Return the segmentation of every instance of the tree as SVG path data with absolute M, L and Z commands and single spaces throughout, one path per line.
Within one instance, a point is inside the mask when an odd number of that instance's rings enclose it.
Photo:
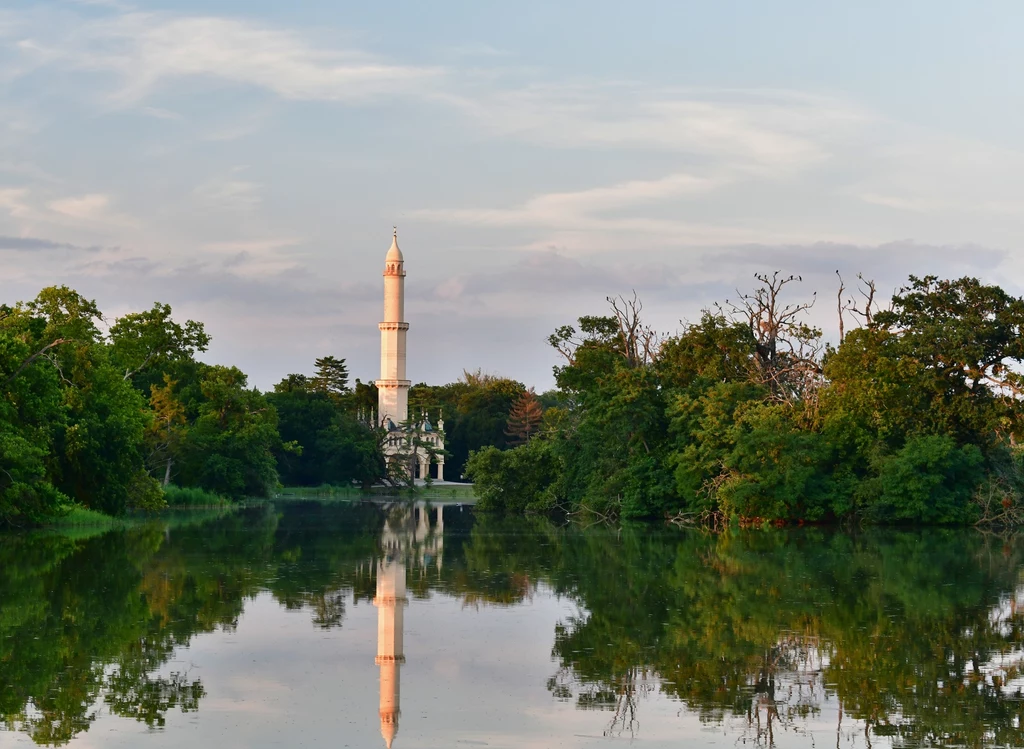
M 457 477 L 462 473 L 470 452 L 491 444 L 501 448 L 507 447 L 506 425 L 509 412 L 515 402 L 526 389 L 521 382 L 477 370 L 464 372 L 459 381 L 440 386 L 431 386 L 421 383 L 414 385 L 409 392 L 409 408 L 412 415 L 424 412 L 435 425 L 443 414 L 444 419 L 446 476 Z
M 65 418 L 59 381 L 55 370 L 49 366 L 26 366 L 25 362 L 31 357 L 29 345 L 3 330 L 0 334 L 0 451 L 0 525 L 28 525 L 43 522 L 57 514 L 68 498 L 53 485 L 50 469 L 54 460 L 55 440 L 64 428 Z
M 326 357 L 318 360 L 318 375 L 312 378 L 299 374 L 291 374 L 277 384 L 267 398 L 278 413 L 282 447 L 278 449 L 278 461 L 281 481 L 290 486 L 314 486 L 324 484 L 347 485 L 354 481 L 367 489 L 384 475 L 383 454 L 375 428 L 360 422 L 348 403 L 349 399 L 341 390 L 341 376 L 337 373 L 344 370 L 343 360 Z M 326 384 L 330 371 L 334 372 L 334 385 L 329 388 Z
M 336 400 L 352 392 L 348 385 L 348 371 L 344 359 L 338 359 L 333 356 L 325 356 L 315 360 L 316 372 L 310 383 L 313 390 L 327 394 Z
M 543 417 L 543 408 L 532 388 L 523 392 L 513 405 L 509 413 L 505 434 L 509 439 L 509 444 L 513 446 L 529 442 L 532 436 L 539 430 Z
M 466 467 L 467 475 L 474 481 L 480 509 L 485 511 L 520 512 L 528 511 L 541 512 L 552 509 L 556 501 L 550 489 L 558 473 L 558 460 L 548 443 L 541 440 L 535 440 L 516 449 L 505 451 L 489 446 L 472 453 Z
M 779 272 L 771 274 L 754 274 L 760 285 L 752 293 L 740 295 L 735 303 L 728 300 L 718 308 L 721 314 L 727 311 L 731 319 L 746 326 L 754 343 L 755 372 L 759 382 L 768 387 L 773 399 L 794 403 L 810 397 L 821 383 L 821 331 L 804 322 L 804 313 L 814 305 L 816 293 L 810 302 L 784 304 L 782 297 L 786 287 L 792 283 L 802 281 L 800 276 L 781 276 Z
M 152 420 L 146 430 L 146 438 L 149 454 L 147 461 L 153 471 L 163 469 L 162 485 L 166 486 L 170 483 L 173 464 L 179 455 L 187 433 L 187 426 L 184 406 L 176 397 L 174 393 L 175 382 L 171 380 L 169 375 L 164 375 L 164 386 L 152 385 L 149 404 L 152 412 Z
M 102 317 L 95 304 L 71 289 L 62 286 L 43 289 L 35 299 L 23 308 L 29 319 L 25 331 L 34 338 L 33 345 L 37 350 L 48 344 L 62 339 L 68 342 L 47 352 L 45 359 L 55 369 L 61 383 L 67 425 L 55 440 L 57 461 L 52 473 L 54 485 L 66 495 L 85 506 L 116 515 L 134 503 L 150 504 L 155 500 L 152 482 L 147 480 L 143 457 L 143 443 L 146 420 L 144 399 L 123 378 L 111 364 L 108 350 L 100 338 L 97 322 Z
M 144 378 L 142 390 L 147 393 L 154 380 L 158 382 L 178 364 L 192 361 L 196 353 L 206 351 L 210 341 L 203 324 L 188 319 L 183 326 L 171 319 L 171 308 L 168 304 L 155 303 L 153 308 L 144 312 L 127 314 L 117 319 L 110 329 L 111 361 L 124 372 L 124 379 L 132 380 L 140 375 L 154 372 L 153 376 Z
M 199 408 L 199 416 L 187 432 L 181 464 L 181 483 L 186 486 L 198 486 L 231 498 L 267 496 L 278 481 L 275 453 L 281 446 L 277 413 L 259 391 L 247 388 L 247 377 L 235 367 L 211 366 L 204 371 L 201 383 L 203 401 Z

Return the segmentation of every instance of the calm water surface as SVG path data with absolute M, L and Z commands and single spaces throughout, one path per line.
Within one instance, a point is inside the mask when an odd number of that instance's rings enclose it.
M 712 535 L 653 526 L 568 528 L 544 521 L 489 519 L 457 506 L 291 503 L 249 508 L 224 516 L 190 516 L 102 535 L 0 535 L 0 747 L 69 744 L 76 747 L 422 747 L 935 746 L 1022 746 L 1024 543 L 963 531 L 837 533 L 811 529 Z

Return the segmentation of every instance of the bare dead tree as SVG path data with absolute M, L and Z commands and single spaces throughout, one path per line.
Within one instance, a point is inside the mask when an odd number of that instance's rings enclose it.
M 634 289 L 631 300 L 620 295 L 618 298 L 607 297 L 618 325 L 618 335 L 623 355 L 627 360 L 631 368 L 648 365 L 654 361 L 662 342 L 662 337 L 649 326 L 641 321 L 642 303 Z
M 877 311 L 876 300 L 876 285 L 874 281 L 866 279 L 862 274 L 858 274 L 858 292 L 861 298 L 860 303 L 851 298 L 847 301 L 846 309 L 861 319 L 864 325 L 870 326 L 873 322 L 874 316 Z
M 548 343 L 558 351 L 570 366 L 574 365 L 579 348 L 589 345 L 609 346 L 626 360 L 630 368 L 646 366 L 655 360 L 664 338 L 652 328 L 644 324 L 641 317 L 643 306 L 634 290 L 630 299 L 620 296 L 606 298 L 612 309 L 612 316 L 585 316 L 578 319 L 579 329 L 571 325 L 560 326 L 548 339 Z
M 810 302 L 784 304 L 782 298 L 785 288 L 792 283 L 802 281 L 802 276 L 781 276 L 777 270 L 774 274 L 754 274 L 761 285 L 751 294 L 741 294 L 736 302 L 728 300 L 717 308 L 722 314 L 747 326 L 755 343 L 755 365 L 757 377 L 769 390 L 773 398 L 781 402 L 793 403 L 817 391 L 822 382 L 820 361 L 822 352 L 821 331 L 804 322 L 805 313 L 815 305 L 816 292 Z
M 836 274 L 839 280 L 839 287 L 837 295 L 838 320 L 839 326 L 839 340 L 842 341 L 845 336 L 844 311 L 843 295 L 845 291 L 845 284 L 839 270 L 836 270 Z

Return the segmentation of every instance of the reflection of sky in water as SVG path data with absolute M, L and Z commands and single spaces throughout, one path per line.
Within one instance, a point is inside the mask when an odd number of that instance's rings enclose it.
M 95 724 L 72 740 L 73 747 L 382 747 L 382 719 L 389 700 L 389 667 L 400 672 L 401 711 L 394 749 L 469 747 L 593 747 L 635 745 L 645 747 L 774 745 L 779 746 L 893 746 L 892 740 L 866 731 L 864 723 L 846 716 L 821 674 L 829 664 L 829 644 L 797 633 L 781 633 L 771 657 L 776 665 L 773 700 L 750 687 L 748 714 L 700 714 L 662 693 L 658 674 L 633 669 L 629 699 L 616 694 L 609 709 L 578 709 L 577 697 L 596 687 L 582 683 L 551 654 L 557 623 L 587 615 L 541 582 L 523 601 L 507 607 L 473 602 L 436 591 L 419 600 L 404 590 L 406 577 L 437 575 L 445 560 L 440 523 L 417 510 L 390 512 L 382 534 L 374 603 L 346 594 L 343 626 L 324 630 L 311 625 L 309 609 L 288 610 L 266 591 L 247 602 L 236 629 L 196 635 L 158 673 L 184 672 L 201 680 L 207 692 L 197 712 L 169 711 L 161 731 L 109 714 L 100 701 Z M 991 622 L 998 627 L 1017 616 L 1024 598 L 1020 589 L 991 609 Z M 1021 659 L 1019 650 L 980 665 L 989 684 Z M 0 747 L 33 745 L 27 735 L 0 731 Z M 561 700 L 553 696 L 549 683 L 552 677 L 573 696 Z
M 236 632 L 200 635 L 161 671 L 188 669 L 202 679 L 208 694 L 197 713 L 168 712 L 166 728 L 157 732 L 126 719 L 106 715 L 72 742 L 72 747 L 354 747 L 383 747 L 379 718 L 378 667 L 374 662 L 378 623 L 376 608 L 364 603 L 348 607 L 343 628 L 323 631 L 310 626 L 309 611 L 286 611 L 266 593 L 249 602 Z M 550 654 L 555 622 L 575 613 L 575 608 L 541 588 L 532 599 L 514 607 L 465 607 L 460 600 L 435 593 L 429 601 L 411 599 L 405 614 L 405 664 L 402 668 L 400 729 L 394 743 L 395 749 L 467 747 L 605 747 L 610 741 L 603 734 L 613 718 L 609 711 L 581 711 L 571 702 L 556 702 L 544 685 L 559 666 Z M 740 734 L 753 735 L 742 720 L 705 724 L 678 703 L 653 692 L 639 698 L 633 743 L 647 747 L 676 747 L 682 739 L 690 746 L 734 746 Z M 823 711 L 792 731 L 776 728 L 776 741 L 792 747 L 835 740 L 837 712 L 834 701 L 824 703 Z M 27 736 L 0 732 L 0 746 L 32 745 Z M 863 728 L 845 719 L 842 734 L 853 733 L 854 745 L 862 745 Z M 614 745 L 629 743 L 629 729 L 620 732 Z M 885 741 L 873 736 L 873 746 L 883 746 Z

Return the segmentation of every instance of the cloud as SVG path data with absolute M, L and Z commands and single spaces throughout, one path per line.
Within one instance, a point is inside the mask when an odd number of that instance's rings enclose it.
M 162 108 L 146 106 L 139 110 L 146 115 L 158 119 L 179 121 L 184 118 L 178 113 Z
M 35 63 L 59 65 L 78 72 L 91 71 L 114 76 L 116 83 L 109 96 L 120 105 L 139 104 L 162 86 L 184 78 L 216 80 L 265 90 L 285 99 L 357 103 L 397 97 L 413 98 L 446 106 L 462 115 L 469 124 L 494 136 L 569 149 L 620 148 L 712 156 L 752 173 L 778 173 L 807 168 L 829 159 L 828 141 L 872 116 L 842 99 L 781 90 L 701 89 L 666 88 L 625 81 L 508 81 L 504 69 L 476 70 L 399 63 L 348 44 L 318 45 L 312 33 L 272 27 L 240 18 L 154 13 L 125 12 L 55 25 L 38 13 L 28 25 L 32 33 L 21 40 Z M 468 43 L 447 52 L 502 59 L 501 53 L 484 44 Z
M 643 249 L 653 246 L 689 246 L 732 245 L 762 241 L 810 241 L 814 238 L 798 231 L 779 232 L 766 229 L 637 215 L 635 210 L 661 205 L 669 205 L 715 192 L 734 183 L 735 178 L 724 173 L 706 177 L 683 173 L 678 173 L 652 180 L 631 180 L 607 186 L 577 191 L 547 193 L 536 196 L 513 208 L 420 209 L 412 213 L 414 217 L 434 222 L 494 228 L 523 227 L 553 231 L 520 247 L 539 250 L 586 251 L 617 249 Z
M 6 188 L 0 190 L 0 209 L 5 209 L 12 218 L 30 218 L 35 215 L 35 211 L 30 207 L 28 200 L 29 190 L 25 188 Z
M 214 210 L 236 212 L 250 212 L 257 208 L 262 202 L 261 192 L 263 185 L 254 181 L 239 179 L 235 176 L 245 170 L 243 167 L 236 167 L 229 176 L 212 178 L 194 188 L 193 193 L 205 207 Z
M 22 237 L 0 236 L 0 251 L 36 251 L 59 250 L 84 251 L 94 252 L 102 248 L 94 246 L 85 247 L 65 242 L 60 242 L 47 239 L 32 237 Z
M 211 256 L 222 256 L 221 267 L 237 275 L 251 278 L 275 276 L 292 271 L 302 271 L 302 266 L 292 249 L 303 241 L 297 238 L 265 238 L 263 239 L 223 241 L 204 244 L 203 249 Z
M 903 241 L 875 245 L 827 243 L 729 246 L 653 251 L 630 255 L 573 256 L 556 252 L 509 252 L 496 255 L 487 266 L 455 273 L 425 265 L 408 280 L 407 316 L 411 324 L 410 355 L 416 381 L 441 382 L 456 378 L 464 367 L 499 372 L 544 389 L 551 385 L 550 367 L 557 362 L 544 340 L 551 331 L 583 314 L 603 314 L 607 309 L 606 297 L 637 292 L 645 305 L 644 315 L 657 330 L 676 331 L 681 320 L 697 320 L 702 309 L 754 287 L 754 272 L 800 273 L 805 281 L 788 289 L 792 300 L 807 300 L 815 290 L 820 298 L 810 320 L 834 335 L 837 268 L 852 288 L 858 272 L 876 281 L 883 300 L 913 272 L 952 277 L 970 274 L 996 284 L 1011 276 L 1014 253 L 977 246 L 933 245 Z M 314 357 L 329 351 L 348 358 L 354 373 L 366 380 L 376 375 L 381 286 L 377 271 L 358 277 L 325 271 L 321 261 L 295 253 L 299 239 L 280 237 L 206 243 L 201 261 L 186 261 L 171 253 L 157 260 L 128 251 L 66 256 L 41 253 L 32 263 L 0 254 L 0 271 L 8 281 L 4 303 L 31 297 L 44 285 L 67 282 L 111 312 L 147 308 L 156 300 L 171 304 L 179 317 L 202 320 L 215 338 L 210 360 L 242 366 L 257 386 L 268 387 L 290 371 L 305 371 Z M 57 240 L 41 240 L 49 246 L 61 246 Z
M 297 33 L 235 18 L 129 12 L 102 17 L 84 24 L 63 38 L 34 42 L 43 53 L 77 69 L 115 74 L 119 84 L 112 97 L 124 105 L 142 100 L 162 84 L 189 77 L 205 77 L 266 89 L 286 99 L 342 101 L 377 97 L 416 86 L 440 74 L 438 69 L 387 63 L 355 49 L 332 49 L 316 46 Z
M 113 201 L 109 195 L 98 193 L 90 193 L 84 195 L 67 197 L 54 200 L 47 203 L 47 208 L 64 218 L 68 218 L 86 224 L 114 226 L 132 226 L 138 223 L 128 216 L 111 210 Z
M 842 100 L 788 91 L 770 91 L 668 89 L 630 83 L 585 83 L 555 82 L 508 89 L 492 88 L 449 95 L 446 100 L 491 133 L 560 148 L 621 148 L 715 156 L 752 174 L 786 173 L 822 163 L 829 158 L 828 141 L 872 118 L 870 114 Z

